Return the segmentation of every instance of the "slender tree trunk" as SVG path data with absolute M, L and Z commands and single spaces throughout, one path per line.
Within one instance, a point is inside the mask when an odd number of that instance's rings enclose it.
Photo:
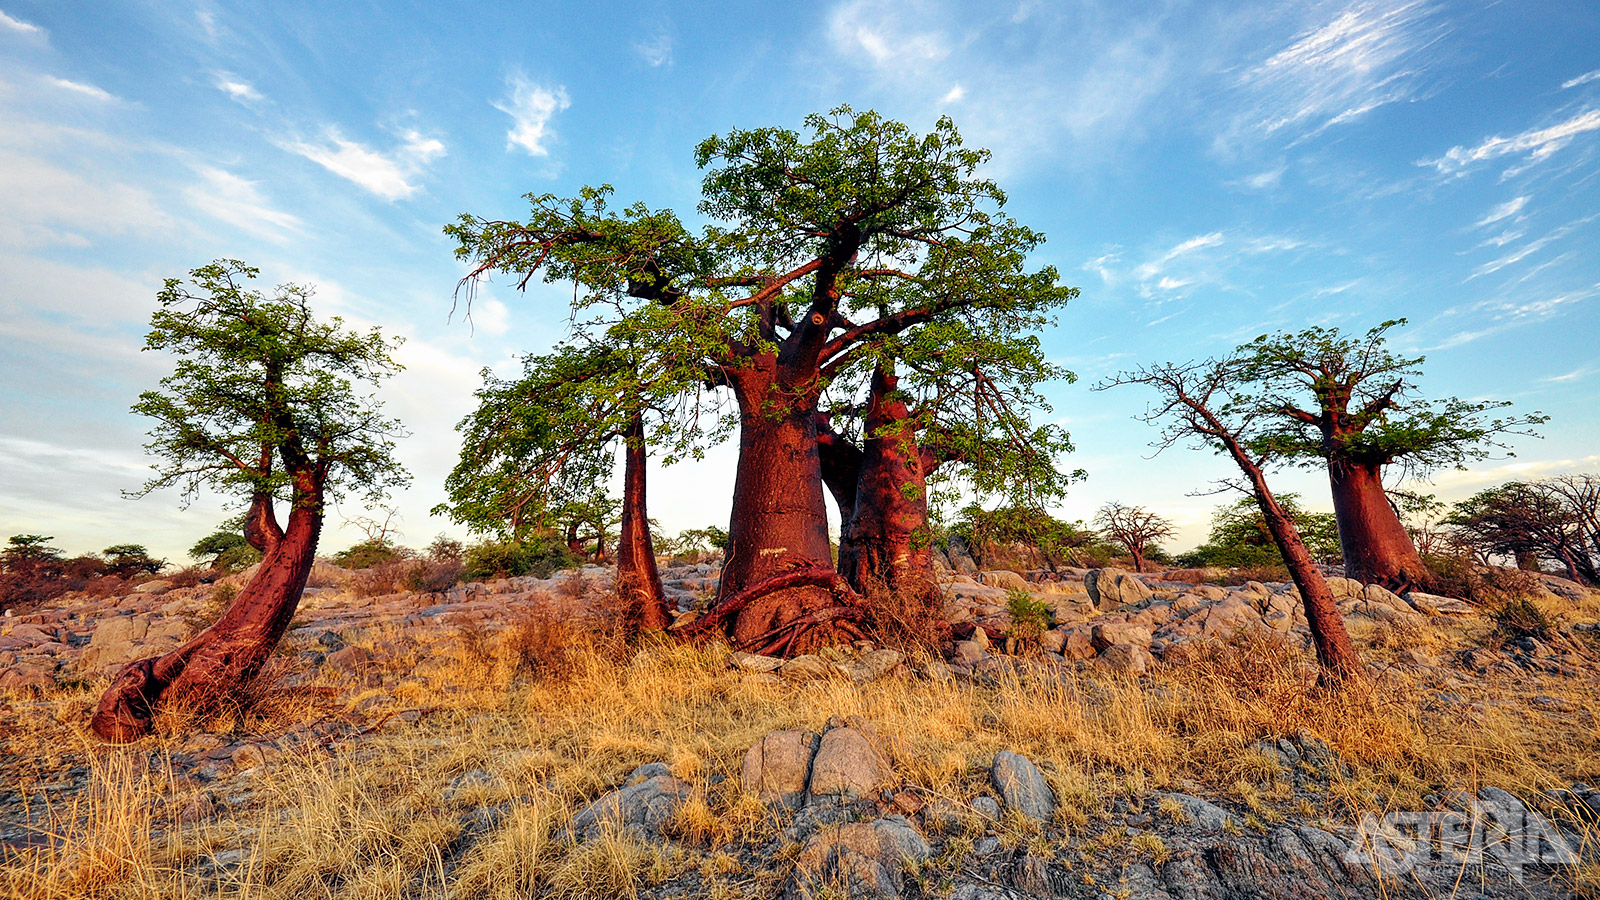
M 267 550 L 258 571 L 217 622 L 180 647 L 160 657 L 137 660 L 121 670 L 101 698 L 90 725 L 103 740 L 120 743 L 135 740 L 151 731 L 155 709 L 161 706 L 209 712 L 238 697 L 267 662 L 292 620 L 313 565 L 322 522 L 322 488 L 307 475 L 297 478 L 294 504 L 286 528 L 280 531 L 268 505 L 263 508 L 258 497 L 251 510 Z
M 1135 549 L 1130 551 L 1134 562 L 1136 573 L 1143 573 L 1145 564 L 1144 558 L 1140 550 Z
M 659 631 L 670 625 L 671 615 L 657 566 L 649 525 L 646 502 L 647 452 L 642 414 L 636 412 L 630 421 L 625 438 L 625 465 L 621 531 L 618 550 L 617 585 L 625 607 L 631 614 L 636 614 L 643 629 Z
M 761 582 L 798 568 L 832 569 L 832 562 L 821 476 L 814 385 L 798 388 L 778 382 L 775 359 L 768 355 L 749 368 L 734 370 L 730 379 L 741 408 L 740 445 L 730 520 L 728 551 L 719 583 L 718 599 L 729 598 Z M 739 645 L 755 645 L 760 637 L 834 603 L 832 594 L 824 588 L 804 586 L 775 591 L 750 603 L 735 616 L 730 634 Z M 826 638 L 825 633 L 813 631 L 812 637 L 791 647 L 791 652 L 803 652 Z
M 862 451 L 854 443 L 833 431 L 828 415 L 819 413 L 817 417 L 819 463 L 822 480 L 835 500 L 839 512 L 840 526 L 838 553 L 841 572 L 847 558 L 852 558 L 858 553 L 851 527 L 856 502 L 858 481 L 862 463 Z
M 1329 464 L 1330 481 L 1346 576 L 1366 584 L 1379 584 L 1396 591 L 1426 584 L 1429 577 L 1412 540 L 1389 501 L 1382 484 L 1381 467 L 1333 458 Z
M 838 571 L 858 591 L 866 595 L 884 591 L 921 591 L 934 582 L 931 555 L 927 542 L 928 516 L 926 478 L 922 454 L 906 403 L 896 393 L 897 377 L 881 365 L 874 370 L 864 428 L 865 437 L 853 511 L 850 520 L 852 552 L 847 556 L 842 542 Z

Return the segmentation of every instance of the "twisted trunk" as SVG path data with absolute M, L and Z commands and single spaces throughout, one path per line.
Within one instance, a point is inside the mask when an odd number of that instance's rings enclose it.
M 1410 537 L 1383 488 L 1380 465 L 1335 458 L 1330 460 L 1329 471 L 1333 501 L 1340 538 L 1346 577 L 1368 584 L 1379 584 L 1397 592 L 1428 583 L 1428 573 Z
M 100 699 L 90 726 L 102 740 L 119 743 L 135 740 L 149 733 L 158 707 L 180 708 L 201 713 L 213 712 L 229 702 L 237 700 L 267 662 L 292 620 L 313 565 L 322 522 L 322 485 L 309 473 L 296 477 L 295 497 L 286 528 L 279 529 L 268 498 L 255 497 L 250 519 L 266 553 L 256 573 L 218 621 L 185 644 L 162 656 L 138 660 L 122 668 Z
M 647 454 L 642 413 L 634 412 L 625 434 L 625 466 L 621 532 L 617 554 L 617 584 L 619 593 L 630 615 L 637 615 L 641 627 L 648 630 L 663 630 L 670 624 L 671 614 L 657 566 L 649 525 L 646 502 Z

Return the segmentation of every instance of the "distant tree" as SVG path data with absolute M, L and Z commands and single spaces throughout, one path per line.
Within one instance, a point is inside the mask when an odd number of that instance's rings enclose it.
M 138 544 L 119 544 L 106 548 L 102 552 L 109 573 L 124 578 L 142 574 L 157 574 L 166 564 L 166 560 L 151 558 L 146 547 Z
M 1136 572 L 1143 572 L 1147 550 L 1161 540 L 1169 538 L 1175 533 L 1173 524 L 1164 517 L 1140 507 L 1127 506 L 1117 502 L 1109 502 L 1098 510 L 1093 524 L 1100 529 L 1104 536 L 1125 548 L 1133 558 Z
M 390 356 L 392 345 L 375 330 L 365 334 L 344 331 L 341 320 L 318 322 L 310 312 L 310 288 L 286 284 L 269 297 L 249 287 L 258 270 L 232 260 L 221 260 L 191 271 L 190 280 L 166 279 L 145 348 L 172 352 L 177 358 L 174 373 L 161 380 L 162 390 L 143 393 L 132 409 L 155 420 L 147 450 L 162 460 L 141 494 L 171 486 L 182 487 L 186 503 L 204 486 L 250 498 L 244 537 L 265 555 L 259 570 L 218 620 L 193 639 L 164 656 L 139 660 L 121 670 L 100 700 L 91 724 L 97 736 L 122 743 L 147 734 L 156 708 L 173 703 L 204 712 L 235 697 L 265 664 L 292 618 L 312 566 L 327 501 L 355 490 L 374 500 L 407 479 L 391 452 L 399 424 L 381 415 L 377 401 L 357 393 L 351 380 L 375 383 L 400 368 Z M 278 524 L 273 500 L 289 502 L 287 525 Z
M 1036 550 L 1040 562 L 1053 572 L 1065 565 L 1083 565 L 1094 554 L 1106 555 L 1110 550 L 1099 543 L 1098 536 L 1080 522 L 1065 522 L 1036 507 L 1016 505 L 985 509 L 975 503 L 963 508 L 950 530 L 960 537 L 985 564 L 1008 547 L 1019 545 Z
M 1458 539 L 1486 559 L 1504 555 L 1517 561 L 1520 567 L 1529 568 L 1541 558 L 1559 563 L 1571 579 L 1600 587 L 1600 475 L 1571 475 L 1535 482 L 1512 482 L 1479 492 L 1455 505 L 1445 522 L 1454 528 Z
M 1150 424 L 1165 423 L 1156 445 L 1159 452 L 1181 442 L 1195 441 L 1202 447 L 1228 455 L 1245 478 L 1242 484 L 1233 484 L 1252 496 L 1301 595 L 1325 685 L 1366 680 L 1364 670 L 1326 581 L 1307 548 L 1295 524 L 1267 483 L 1265 469 L 1279 460 L 1274 442 L 1262 440 L 1264 410 L 1240 392 L 1247 363 L 1238 356 L 1185 364 L 1157 364 L 1120 374 L 1099 384 L 1096 389 L 1133 384 L 1151 387 L 1159 393 L 1161 401 L 1141 418 Z
M 1385 333 L 1405 320 L 1386 321 L 1359 337 L 1347 337 L 1331 327 L 1265 335 L 1241 347 L 1241 383 L 1257 393 L 1251 400 L 1267 418 L 1253 440 L 1280 458 L 1327 465 L 1347 577 L 1399 589 L 1427 583 L 1428 571 L 1383 486 L 1385 468 L 1397 464 L 1406 477 L 1417 477 L 1443 466 L 1462 467 L 1466 461 L 1485 458 L 1505 434 L 1524 434 L 1548 418 L 1537 414 L 1491 419 L 1490 412 L 1510 405 L 1508 401 L 1420 400 L 1414 381 L 1425 358 L 1396 355 L 1385 346 Z
M 19 608 L 31 607 L 66 592 L 69 588 L 63 579 L 66 563 L 59 549 L 48 545 L 54 537 L 35 534 L 19 534 L 10 537 L 5 548 L 0 551 L 0 605 Z
M 1217 508 L 1213 514 L 1207 542 L 1181 557 L 1185 565 L 1239 567 L 1282 564 L 1283 560 L 1266 521 L 1253 497 L 1248 496 Z M 1298 494 L 1291 492 L 1277 495 L 1277 501 L 1287 517 L 1294 523 L 1309 553 L 1319 562 L 1337 563 L 1341 557 L 1336 518 L 1332 513 L 1316 513 L 1303 508 Z

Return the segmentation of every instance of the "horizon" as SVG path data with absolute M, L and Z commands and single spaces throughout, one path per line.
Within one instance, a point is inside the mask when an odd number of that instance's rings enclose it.
M 0 391 L 0 531 L 49 535 L 69 556 L 131 542 L 176 562 L 228 514 L 215 494 L 182 510 L 176 490 L 125 501 L 146 479 L 145 422 L 127 408 L 167 370 L 163 357 L 139 352 L 160 281 L 224 256 L 260 266 L 262 288 L 287 281 L 316 285 L 315 311 L 408 338 L 398 357 L 409 369 L 379 391 L 413 435 L 398 446 L 415 485 L 398 499 L 403 545 L 466 530 L 429 514 L 459 448 L 454 425 L 470 410 L 482 367 L 512 375 L 522 354 L 547 350 L 563 333 L 566 286 L 535 283 L 521 296 L 503 280 L 480 291 L 468 322 L 453 299 L 463 273 L 440 229 L 457 215 L 519 216 L 524 192 L 571 195 L 584 184 L 613 183 L 618 205 L 640 200 L 700 223 L 694 143 L 732 128 L 801 127 L 802 116 L 846 103 L 903 121 L 920 133 L 949 114 L 969 145 L 987 147 L 1013 216 L 1049 238 L 1036 257 L 1083 291 L 1043 337 L 1049 355 L 1080 378 L 1045 390 L 1079 449 L 1062 463 L 1090 474 L 1053 513 L 1084 522 L 1107 500 L 1148 507 L 1178 524 L 1177 550 L 1203 541 L 1212 509 L 1232 498 L 1194 495 L 1229 473 L 1225 460 L 1176 448 L 1148 460 L 1154 430 L 1132 419 L 1152 396 L 1134 387 L 1098 393 L 1088 387 L 1123 367 L 1219 354 L 1260 333 L 1328 324 L 1356 334 L 1388 318 L 1411 319 L 1390 337 L 1398 351 L 1427 354 L 1421 395 L 1513 400 L 1512 413 L 1549 413 L 1543 440 L 1513 439 L 1515 456 L 1439 473 L 1425 489 L 1450 502 L 1503 481 L 1600 468 L 1600 427 L 1592 413 L 1600 371 L 1600 257 L 1582 251 L 1600 231 L 1600 17 L 1545 10 L 1535 18 L 1498 6 L 1403 3 L 1189 7 L 1149 14 L 1014 5 L 1004 12 L 924 4 L 841 2 L 815 10 L 632 7 L 602 21 L 561 13 L 504 15 L 488 33 L 469 17 L 437 10 L 381 20 L 318 5 L 172 11 L 118 3 L 92 14 L 41 3 L 4 1 L 0 19 L 0 187 L 13 200 L 0 210 Z M 703 499 L 731 494 L 733 446 L 721 445 L 700 462 L 653 468 L 649 510 L 667 533 L 728 522 Z M 1331 509 L 1325 473 L 1284 469 L 1272 483 L 1318 512 Z M 330 513 L 324 554 L 361 540 L 356 503 Z

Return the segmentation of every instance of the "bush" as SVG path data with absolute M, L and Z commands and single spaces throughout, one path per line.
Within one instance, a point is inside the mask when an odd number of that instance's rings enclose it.
M 463 561 L 463 548 L 461 543 L 441 535 L 429 547 L 424 557 L 411 566 L 408 575 L 408 584 L 412 590 L 431 593 L 441 593 L 448 590 L 460 581 L 465 567 Z
M 1012 589 L 1007 592 L 1007 608 L 1011 621 L 1009 635 L 1025 646 L 1037 646 L 1040 638 L 1045 631 L 1049 629 L 1052 619 L 1051 609 L 1046 603 L 1019 589 Z
M 360 570 L 414 557 L 414 552 L 406 548 L 398 547 L 385 539 L 369 539 L 358 543 L 332 556 L 334 563 L 346 569 Z
M 1487 610 L 1489 617 L 1495 624 L 1494 636 L 1503 644 L 1510 644 L 1525 638 L 1532 638 L 1544 641 L 1549 641 L 1559 627 L 1556 619 L 1525 596 L 1501 601 Z
M 522 541 L 489 541 L 471 546 L 464 553 L 464 576 L 466 580 L 479 580 L 530 575 L 545 579 L 560 569 L 577 567 L 581 562 L 580 558 L 561 542 L 547 537 L 536 536 Z

